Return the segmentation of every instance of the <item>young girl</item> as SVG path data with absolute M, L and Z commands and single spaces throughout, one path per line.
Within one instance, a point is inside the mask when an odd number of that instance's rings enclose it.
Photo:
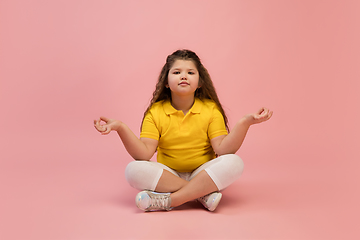
M 235 153 L 240 147 L 250 126 L 254 124 L 266 121 L 272 116 L 272 111 L 262 107 L 258 112 L 246 115 L 238 121 L 230 133 L 228 133 L 228 122 L 208 72 L 194 52 L 187 50 L 178 50 L 167 57 L 166 62 L 162 69 L 150 104 L 144 114 L 141 129 L 140 140 L 123 122 L 103 117 L 94 121 L 95 128 L 102 134 L 108 134 L 112 131 L 116 131 L 120 137 L 128 153 L 136 160 L 129 163 L 125 172 L 126 178 L 131 186 L 140 190 L 136 197 L 136 206 L 145 211 L 168 210 L 195 199 L 202 203 L 207 210 L 214 211 L 218 205 L 222 196 L 220 192 L 236 180 L 241 174 L 243 170 L 243 162 Z M 157 162 L 149 161 L 157 150 Z

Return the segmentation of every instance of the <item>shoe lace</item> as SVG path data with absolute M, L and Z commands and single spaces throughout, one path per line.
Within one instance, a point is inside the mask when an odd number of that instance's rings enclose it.
M 208 199 L 209 195 L 204 195 L 206 196 L 203 196 L 197 199 L 200 201 L 206 202 Z
M 156 195 L 152 197 L 151 206 L 154 207 L 165 209 L 166 209 L 170 208 L 168 206 L 168 202 L 169 196 L 165 195 Z

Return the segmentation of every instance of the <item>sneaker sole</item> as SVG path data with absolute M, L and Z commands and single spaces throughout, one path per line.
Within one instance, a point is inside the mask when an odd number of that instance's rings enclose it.
M 208 208 L 209 211 L 214 211 L 217 207 L 222 197 L 222 193 L 221 195 L 220 191 L 217 195 L 217 196 L 213 202 L 213 205 L 212 203 L 211 208 Z

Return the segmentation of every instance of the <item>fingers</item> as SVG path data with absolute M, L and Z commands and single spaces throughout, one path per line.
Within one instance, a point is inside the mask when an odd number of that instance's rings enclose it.
M 99 131 L 102 135 L 106 135 L 108 134 L 113 130 L 115 130 L 117 125 L 116 126 L 117 121 L 102 116 L 99 120 L 94 120 L 94 126 L 98 132 Z M 102 121 L 106 123 L 101 124 Z
M 103 134 L 107 129 L 107 127 L 105 126 L 100 124 L 100 123 L 102 119 L 101 118 L 98 120 L 94 120 L 94 126 L 99 132 Z
M 111 131 L 111 127 L 107 126 L 106 126 L 104 128 L 104 132 L 103 130 L 102 135 L 106 135 L 110 133 Z
M 258 120 L 264 118 L 266 116 L 267 112 L 265 108 L 263 108 L 259 109 L 254 115 L 254 118 Z
M 261 122 L 269 120 L 273 114 L 273 112 L 268 109 L 263 107 L 264 108 L 259 109 L 257 113 L 257 114 L 253 117 L 257 120 Z
M 100 120 L 94 120 L 94 126 L 99 132 L 100 130 Z
M 101 116 L 100 119 L 101 120 L 107 123 L 107 121 L 108 123 L 110 119 L 109 119 L 105 117 Z
M 258 112 L 258 113 L 260 116 L 264 116 L 268 114 L 269 113 L 269 109 L 262 107 L 264 108 L 261 108 Z
M 263 117 L 263 119 L 261 120 L 265 121 L 269 120 L 271 117 L 273 113 L 273 112 L 266 108 L 264 108 Z

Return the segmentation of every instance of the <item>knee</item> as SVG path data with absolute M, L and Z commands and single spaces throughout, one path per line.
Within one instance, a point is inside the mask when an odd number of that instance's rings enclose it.
M 149 190 L 154 190 L 163 170 L 153 165 L 153 162 L 145 161 L 131 161 L 127 166 L 125 170 L 125 177 L 130 186 L 140 190 L 148 189 Z
M 223 190 L 224 189 L 230 185 L 241 176 L 242 172 L 243 172 L 244 164 L 241 158 L 238 156 L 234 154 L 226 154 L 228 155 L 223 155 L 218 158 L 216 164 L 212 165 L 207 169 L 206 170 L 217 186 L 219 190 Z
M 141 162 L 139 161 L 134 160 L 136 161 L 132 161 L 126 166 L 125 171 L 125 173 L 131 172 L 134 168 L 138 168 L 136 167 L 138 166 L 140 162 L 141 165 Z
M 226 154 L 228 155 L 223 155 L 227 162 L 228 162 L 228 166 L 232 166 L 231 167 L 233 171 L 239 173 L 237 174 L 242 174 L 244 167 L 244 163 L 243 161 L 238 155 L 234 154 Z
M 125 177 L 127 181 L 130 185 L 134 187 L 134 183 L 138 181 L 138 179 L 141 174 L 140 172 L 141 172 L 143 168 L 142 165 L 144 165 L 145 162 L 141 161 L 132 161 L 126 166 L 125 171 Z

